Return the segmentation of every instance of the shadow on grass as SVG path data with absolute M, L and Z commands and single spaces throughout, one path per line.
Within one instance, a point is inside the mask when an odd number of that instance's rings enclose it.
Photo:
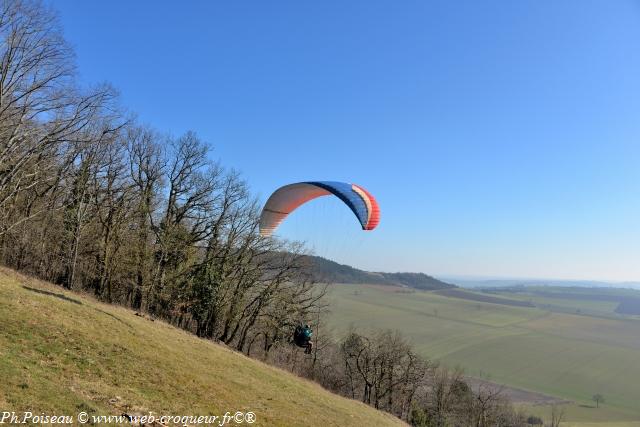
M 22 288 L 36 293 L 55 297 L 76 304 L 81 305 L 83 304 L 79 301 L 68 297 L 63 294 L 56 293 L 48 291 L 33 288 L 26 286 L 23 285 Z
M 75 304 L 82 305 L 82 302 L 72 298 L 68 297 L 63 294 L 56 293 L 29 287 L 23 285 L 22 288 L 36 293 L 55 297 Z M 102 310 L 94 307 L 95 310 L 101 313 L 111 317 L 124 324 L 130 328 L 132 328 L 132 326 L 126 322 L 116 316 L 112 314 Z
M 123 320 L 112 314 L 97 308 L 93 308 L 97 311 L 101 313 L 111 317 L 124 324 L 128 327 L 130 328 L 134 328 L 131 325 Z
M 587 408 L 594 409 L 597 407 L 595 406 L 583 404 L 578 405 L 583 408 Z

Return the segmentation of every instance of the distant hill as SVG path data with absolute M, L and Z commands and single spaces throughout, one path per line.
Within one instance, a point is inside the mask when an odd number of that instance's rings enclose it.
M 617 288 L 636 289 L 640 290 L 640 282 L 613 282 L 586 280 L 569 280 L 547 279 L 508 279 L 486 278 L 474 278 L 466 277 L 448 276 L 442 278 L 458 286 L 466 288 L 507 288 L 527 286 L 541 286 L 591 288 Z
M 319 281 L 334 283 L 355 284 L 375 284 L 408 287 L 423 290 L 437 290 L 455 288 L 456 286 L 439 280 L 423 273 L 395 273 L 373 272 L 364 271 L 317 256 L 308 256 L 309 261 L 312 266 L 314 278 Z

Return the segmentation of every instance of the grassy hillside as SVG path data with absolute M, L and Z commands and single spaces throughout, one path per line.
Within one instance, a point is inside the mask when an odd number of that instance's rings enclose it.
M 640 321 L 630 318 L 618 319 L 554 312 L 536 307 L 520 307 L 503 303 L 499 304 L 466 298 L 453 298 L 431 292 L 400 293 L 389 287 L 355 285 L 347 287 L 335 285 L 332 290 L 333 305 L 332 324 L 339 331 L 352 323 L 363 328 L 396 328 L 405 332 L 424 355 L 437 359 L 450 366 L 461 365 L 469 375 L 486 378 L 526 390 L 539 392 L 574 402 L 566 407 L 568 419 L 574 422 L 636 422 L 640 424 Z M 606 397 L 607 403 L 599 408 L 592 408 L 591 396 L 600 392 Z M 549 408 L 536 407 L 531 410 L 542 415 L 548 414 Z M 565 304 L 578 307 L 579 301 L 565 300 Z M 500 298 L 508 299 L 508 295 L 500 294 Z
M 215 415 L 238 411 L 254 411 L 257 419 L 256 425 L 342 426 L 347 425 L 402 425 L 399 420 L 357 402 L 331 394 L 315 384 L 298 378 L 283 371 L 247 358 L 226 348 L 195 337 L 158 321 L 153 322 L 122 308 L 105 305 L 47 284 L 29 279 L 7 270 L 0 271 L 0 410 L 76 414 L 80 411 L 101 415 L 128 413 L 149 413 L 179 415 Z

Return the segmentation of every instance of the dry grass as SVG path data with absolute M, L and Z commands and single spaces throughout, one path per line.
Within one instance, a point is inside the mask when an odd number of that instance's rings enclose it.
M 223 347 L 196 337 L 158 321 L 154 322 L 134 315 L 133 311 L 100 303 L 88 297 L 64 291 L 57 287 L 22 276 L 8 270 L 0 270 L 0 387 L 0 410 L 75 414 L 82 410 L 95 414 L 146 413 L 188 415 L 215 415 L 238 411 L 254 411 L 258 421 L 255 425 L 286 426 L 402 425 L 400 421 L 360 403 L 334 395 L 315 384 L 249 358 Z

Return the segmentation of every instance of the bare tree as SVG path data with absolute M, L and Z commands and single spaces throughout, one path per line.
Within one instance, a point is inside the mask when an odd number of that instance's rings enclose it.
M 84 130 L 106 112 L 115 95 L 112 89 L 107 86 L 97 87 L 88 91 L 79 91 L 74 80 L 73 53 L 63 38 L 55 14 L 37 2 L 22 0 L 13 0 L 0 3 L 0 220 L 0 233 L 5 233 L 16 224 L 41 214 L 45 210 L 31 210 L 30 215 L 14 219 L 10 214 L 13 203 L 22 193 L 33 189 L 42 183 L 55 178 L 56 174 L 50 169 L 64 167 L 60 162 L 50 162 L 52 156 L 62 161 L 61 150 L 65 150 L 67 145 L 83 141 L 87 134 Z M 113 129 L 102 129 L 106 133 Z
M 130 176 L 133 183 L 134 202 L 132 223 L 133 235 L 132 239 L 134 252 L 132 256 L 134 260 L 135 268 L 133 282 L 128 291 L 128 301 L 134 309 L 140 309 L 143 304 L 143 296 L 148 294 L 151 280 L 151 266 L 153 261 L 152 248 L 152 227 L 153 217 L 158 205 L 158 197 L 164 182 L 165 159 L 159 135 L 149 128 L 137 126 L 128 127 L 126 136 Z
M 395 414 L 404 419 L 408 418 L 418 390 L 426 385 L 425 380 L 427 374 L 434 366 L 416 355 L 409 344 L 398 331 L 380 331 L 372 337 L 366 337 L 352 330 L 341 343 L 341 350 L 348 390 L 352 398 L 360 398 L 363 402 Z
M 599 408 L 599 404 L 604 403 L 605 401 L 605 399 L 603 395 L 598 393 L 593 395 L 592 400 L 596 403 L 596 407 Z
M 460 403 L 464 403 L 462 407 L 465 422 L 470 423 L 469 416 L 473 413 L 471 401 L 472 394 L 470 389 L 463 380 L 463 372 L 459 369 L 451 371 L 445 367 L 439 367 L 429 379 L 429 392 L 426 398 L 426 412 L 428 417 L 435 426 L 445 426 L 450 418 L 454 418 L 459 417 Z
M 179 280 L 181 275 L 190 267 L 189 259 L 196 255 L 196 246 L 207 238 L 210 231 L 210 219 L 217 195 L 216 191 L 221 170 L 217 164 L 210 163 L 207 158 L 208 147 L 193 134 L 189 132 L 183 136 L 170 142 L 166 169 L 168 185 L 164 208 L 158 219 L 151 216 L 151 224 L 156 238 L 155 263 L 154 272 L 146 299 L 148 310 L 155 313 L 167 313 L 166 302 L 175 289 L 166 289 L 167 282 L 174 286 Z
M 559 427 L 564 418 L 564 409 L 554 404 L 551 409 L 551 419 L 549 425 L 548 423 L 548 427 Z
M 127 165 L 126 141 L 123 137 L 118 135 L 111 141 L 103 146 L 99 154 L 94 172 L 92 176 L 91 189 L 94 207 L 94 213 L 97 223 L 100 238 L 95 258 L 96 266 L 93 281 L 93 292 L 107 301 L 112 301 L 114 291 L 113 286 L 114 280 L 125 281 L 128 273 L 117 274 L 123 267 L 116 261 L 123 252 L 123 245 L 127 239 L 135 204 L 133 190 L 134 186 L 129 176 Z
M 477 391 L 475 392 L 474 405 L 474 425 L 477 427 L 485 427 L 497 425 L 498 418 L 501 412 L 499 411 L 502 400 L 503 387 L 482 382 L 479 383 Z

